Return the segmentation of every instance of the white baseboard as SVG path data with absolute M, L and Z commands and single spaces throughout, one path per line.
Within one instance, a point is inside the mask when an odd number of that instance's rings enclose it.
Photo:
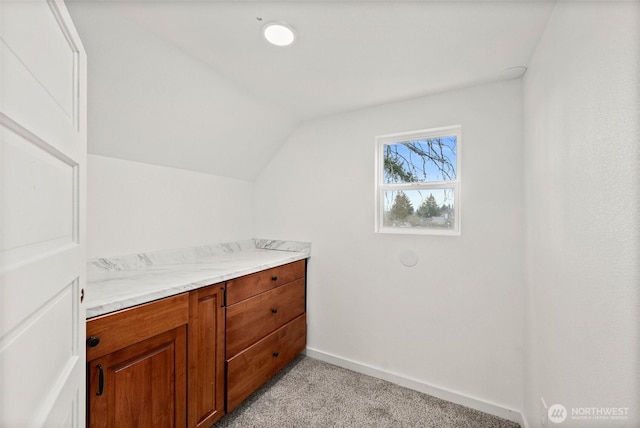
M 422 382 L 389 372 L 351 360 L 331 354 L 310 348 L 306 348 L 304 354 L 310 357 L 344 368 L 360 373 L 385 380 L 398 385 L 430 395 L 457 404 L 461 405 L 520 424 L 524 428 L 528 428 L 528 425 L 518 410 L 510 409 L 462 394 L 433 386 Z

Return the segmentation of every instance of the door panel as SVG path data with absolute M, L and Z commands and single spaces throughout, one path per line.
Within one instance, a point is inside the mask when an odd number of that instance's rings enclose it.
M 1 426 L 83 426 L 85 418 L 85 307 L 81 299 L 86 280 L 85 233 L 86 95 L 86 56 L 62 0 L 0 0 L 0 419 Z
M 78 165 L 50 147 L 43 148 L 3 126 L 2 131 L 2 162 L 3 179 L 0 185 L 5 209 L 2 214 L 3 222 L 3 254 L 6 267 L 28 259 L 34 259 L 77 242 L 78 221 L 76 204 L 79 199 L 77 177 Z
M 78 271 L 83 267 L 77 259 L 78 248 L 75 246 L 67 248 L 14 267 L 2 273 L 2 290 L 0 296 L 0 301 L 2 308 L 0 315 L 1 324 L 0 333 L 3 338 L 1 343 L 4 343 L 4 336 L 12 334 L 29 317 L 42 308 L 72 282 L 79 279 Z M 26 299 L 25 292 L 30 293 Z M 51 284 L 58 284 L 53 288 Z
M 65 379 L 78 363 L 80 359 L 77 334 L 78 311 L 74 309 L 74 302 L 78 293 L 78 281 L 76 280 L 63 289 L 60 294 L 34 313 L 6 338 L 11 344 L 2 350 L 3 378 L 3 397 L 10 406 L 4 409 L 3 418 L 9 421 L 25 421 L 24 416 L 44 418 L 49 409 L 42 409 L 41 403 L 55 401 L 57 393 L 63 388 Z M 34 410 L 44 414 L 34 415 Z M 12 387 L 9 392 L 7 386 Z M 64 332 L 64 336 L 59 333 Z
M 0 69 L 2 77 L 2 113 L 46 144 L 74 159 L 86 149 L 78 145 L 78 138 L 86 124 L 86 113 L 84 83 L 86 67 L 85 55 L 62 0 L 1 0 L 0 5 L 2 12 L 0 16 Z M 56 60 L 50 57 L 57 52 L 63 57 Z M 62 36 L 65 43 L 64 48 L 58 42 Z M 28 34 L 24 34 L 27 28 L 31 29 Z M 42 17 L 48 13 L 49 18 Z
M 175 363 L 173 359 L 175 352 L 173 345 L 167 344 L 147 356 L 141 357 L 134 361 L 113 369 L 113 383 L 117 385 L 114 398 L 115 408 L 114 416 L 117 426 L 123 426 L 131 421 L 135 421 L 135 426 L 142 427 L 164 426 L 168 427 L 173 425 L 173 405 L 175 401 L 174 391 L 176 387 L 170 382 L 174 371 Z M 133 397 L 148 397 L 153 395 L 155 399 L 148 403 L 130 400 Z
M 65 113 L 69 119 L 73 119 L 73 91 L 74 59 L 77 49 L 68 41 L 65 33 L 58 22 L 56 14 L 51 11 L 56 5 L 41 1 L 24 0 L 20 2 L 12 1 L 8 4 L 7 19 L 2 19 L 3 33 L 3 39 L 28 70 L 32 76 L 36 78 Z M 41 49 L 37 50 L 33 49 L 34 42 L 41 45 Z

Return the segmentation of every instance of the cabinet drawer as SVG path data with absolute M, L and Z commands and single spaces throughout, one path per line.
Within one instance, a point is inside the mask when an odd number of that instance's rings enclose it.
M 166 298 L 88 320 L 86 332 L 88 338 L 93 336 L 101 339 L 96 347 L 87 347 L 87 362 L 108 354 L 188 323 L 189 311 L 189 306 L 188 292 L 178 295 Z
M 228 307 L 226 311 L 226 358 L 231 357 L 304 312 L 305 308 L 305 279 L 299 279 Z
M 227 305 L 232 305 L 246 299 L 274 288 L 305 276 L 305 259 L 295 262 L 262 271 L 231 280 L 227 282 Z
M 303 351 L 306 345 L 306 315 L 303 314 L 228 361 L 227 366 L 227 412 L 231 411 L 243 400 Z

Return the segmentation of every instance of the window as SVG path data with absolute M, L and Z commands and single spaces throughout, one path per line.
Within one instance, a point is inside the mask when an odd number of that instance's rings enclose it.
M 461 126 L 447 127 L 376 137 L 376 232 L 387 233 L 445 235 L 460 235 L 460 162 Z

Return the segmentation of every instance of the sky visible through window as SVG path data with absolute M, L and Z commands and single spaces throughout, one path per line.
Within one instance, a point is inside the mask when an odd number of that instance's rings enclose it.
M 417 183 L 425 183 L 444 182 L 456 180 L 457 170 L 456 135 L 436 138 L 415 140 L 383 145 L 385 167 L 383 179 L 384 184 Z M 440 188 L 436 189 L 406 190 L 404 192 L 411 202 L 413 207 L 416 211 L 431 194 L 439 205 L 453 205 L 453 190 Z M 385 195 L 385 211 L 390 211 L 398 191 L 387 191 Z
M 384 179 L 385 184 L 395 183 L 448 181 L 456 179 L 456 136 L 417 140 L 384 145 L 385 167 L 390 164 L 391 168 L 385 168 Z

